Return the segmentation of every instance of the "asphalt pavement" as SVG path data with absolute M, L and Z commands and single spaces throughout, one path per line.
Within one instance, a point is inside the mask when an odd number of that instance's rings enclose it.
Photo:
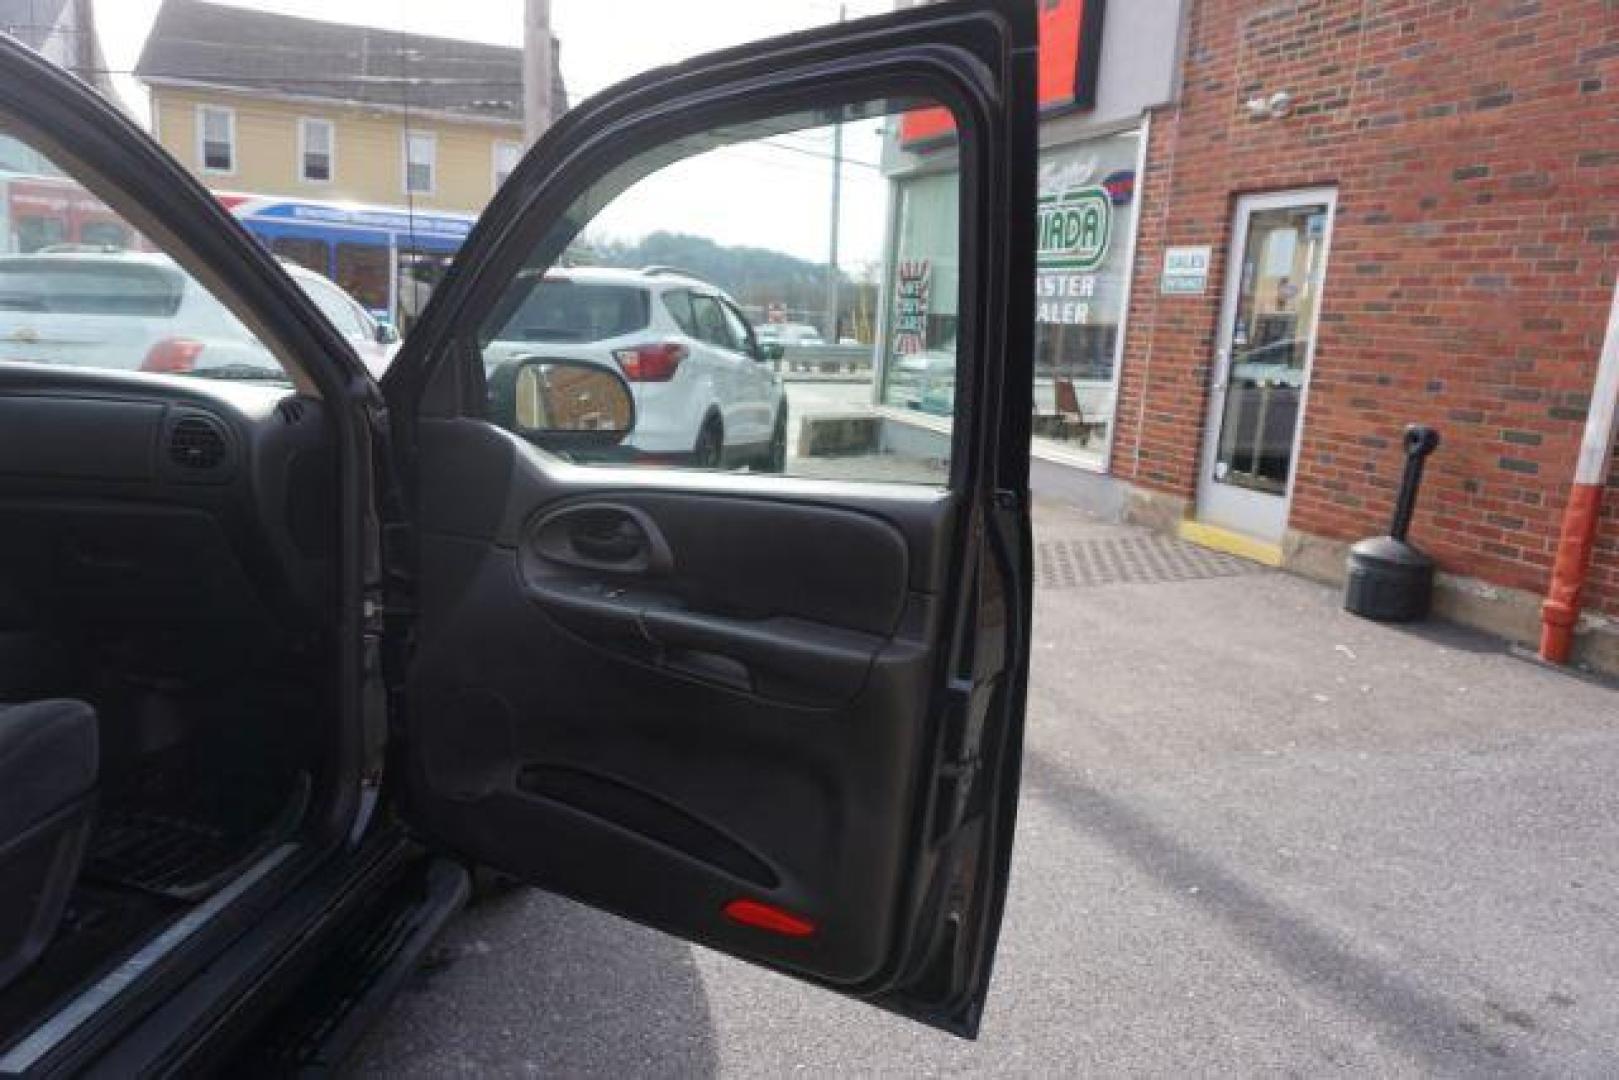
M 362 1048 L 355 1067 L 366 1076 L 1198 1075 L 1616 1075 L 1619 1067 L 1619 695 L 1613 687 L 1542 668 L 1491 639 L 1443 626 L 1387 628 L 1344 615 L 1331 589 L 1048 506 L 1037 515 L 1041 552 L 1026 771 L 1010 901 L 982 1037 L 969 1044 L 545 894 L 521 890 L 465 912 Z

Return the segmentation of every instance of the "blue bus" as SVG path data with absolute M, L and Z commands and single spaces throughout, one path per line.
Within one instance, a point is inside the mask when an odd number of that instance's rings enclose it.
M 334 203 L 250 194 L 218 193 L 218 198 L 276 255 L 330 277 L 379 318 L 407 331 L 472 227 L 475 216 L 442 211 L 410 211 L 400 208 Z

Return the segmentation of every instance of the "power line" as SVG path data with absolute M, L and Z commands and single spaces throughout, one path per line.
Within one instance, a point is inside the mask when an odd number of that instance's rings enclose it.
M 741 145 L 727 148 L 750 162 L 823 177 L 827 176 L 827 171 L 823 168 L 795 161 L 781 159 L 755 153 L 760 148 L 756 146 Z M 845 159 L 843 165 L 857 164 Z M 831 160 L 830 155 L 825 155 L 824 160 Z M 874 171 L 878 168 L 871 166 Z
M 343 27 L 344 29 L 360 29 L 364 35 L 366 50 L 384 59 L 399 56 L 414 59 L 425 55 L 421 47 L 403 45 L 372 50 L 369 46 L 370 36 L 398 38 L 402 36 L 432 43 L 449 43 L 452 47 L 461 45 L 516 54 L 521 52 L 520 47 L 472 40 L 418 34 L 373 27 Z M 290 45 L 222 41 L 217 39 L 180 37 L 166 34 L 161 39 L 163 44 L 179 44 L 223 49 L 233 54 L 249 51 L 306 56 L 359 56 L 354 49 L 312 49 Z M 447 55 L 436 51 L 432 55 L 435 62 L 471 63 L 489 63 L 488 56 Z M 80 34 L 83 30 L 67 31 Z
M 336 75 L 329 77 L 307 76 L 247 75 L 232 72 L 158 72 L 116 68 L 75 66 L 71 70 L 88 73 L 162 79 L 183 79 L 215 83 L 224 86 L 251 84 L 323 85 L 360 83 L 381 85 L 428 86 L 438 85 L 495 88 L 521 88 L 521 80 L 472 79 L 455 77 L 368 75 Z
M 845 165 L 856 166 L 876 170 L 881 168 L 879 163 L 849 157 L 845 155 L 813 150 L 771 141 L 762 141 L 746 144 L 739 144 L 750 149 L 769 150 L 778 150 L 827 161 L 832 161 Z

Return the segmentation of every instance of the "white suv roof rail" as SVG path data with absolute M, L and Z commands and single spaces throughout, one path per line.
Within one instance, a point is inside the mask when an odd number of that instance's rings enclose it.
M 694 272 L 679 267 L 667 265 L 650 265 L 642 268 L 642 273 L 649 276 L 682 276 L 698 281 L 704 281 L 702 276 Z

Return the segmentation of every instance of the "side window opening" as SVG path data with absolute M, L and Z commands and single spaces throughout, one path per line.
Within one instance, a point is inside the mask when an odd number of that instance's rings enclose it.
M 683 332 L 694 337 L 699 336 L 694 312 L 691 293 L 685 289 L 669 290 L 663 294 L 662 299 L 666 309 Z
M 727 301 L 718 301 L 735 349 L 751 356 L 756 350 L 753 334 L 745 318 Z
M 738 347 L 732 338 L 720 305 L 712 296 L 696 295 L 692 299 L 698 331 L 697 336 L 702 340 L 717 347 L 734 350 Z
M 488 418 L 548 450 L 555 447 L 511 410 L 513 400 L 533 405 L 536 374 L 521 370 L 538 359 L 598 367 L 626 382 L 634 400 L 634 431 L 582 463 L 780 473 L 842 480 L 949 484 L 956 400 L 960 203 L 958 148 L 948 111 L 930 100 L 904 97 L 856 100 L 687 130 L 617 163 L 532 236 L 528 253 L 478 327 Z M 841 160 L 834 243 L 830 242 L 828 165 Z M 606 298 L 634 294 L 637 319 Z

